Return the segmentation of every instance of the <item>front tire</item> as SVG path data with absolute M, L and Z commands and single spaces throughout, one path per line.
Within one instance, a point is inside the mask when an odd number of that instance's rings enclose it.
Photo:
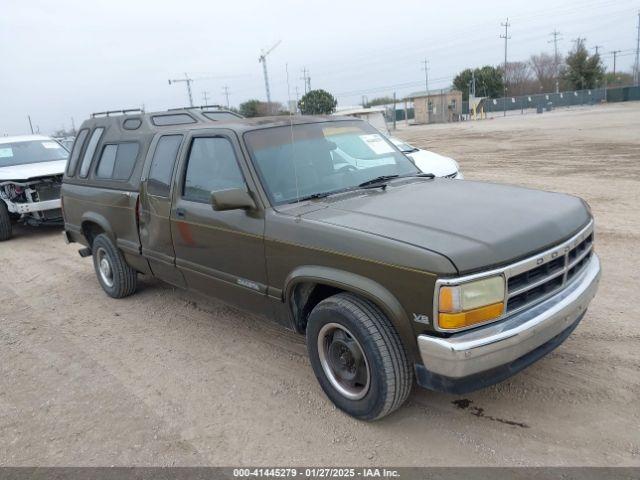
M 410 365 L 400 337 L 384 313 L 373 303 L 349 293 L 340 293 L 324 300 L 317 305 L 310 314 L 306 332 L 308 353 L 313 370 L 323 390 L 337 407 L 353 417 L 363 420 L 374 420 L 384 417 L 398 408 L 405 402 L 411 390 L 413 378 Z
M 8 208 L 5 202 L 0 199 L 0 241 L 5 241 L 11 238 L 12 234 L 12 224 L 11 217 L 9 213 Z
M 122 254 L 114 245 L 110 238 L 104 234 L 100 234 L 93 241 L 92 248 L 94 267 L 100 284 L 104 291 L 110 296 L 114 298 L 121 298 L 129 296 L 136 292 L 137 280 L 137 272 L 127 264 Z

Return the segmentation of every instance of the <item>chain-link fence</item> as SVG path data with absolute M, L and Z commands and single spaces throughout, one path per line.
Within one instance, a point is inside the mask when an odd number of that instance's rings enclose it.
M 545 93 L 483 100 L 483 109 L 485 113 L 520 110 L 534 109 L 538 111 L 556 108 L 583 105 L 593 105 L 604 101 L 613 102 L 640 100 L 640 87 L 620 87 L 607 89 L 603 88 L 568 91 L 556 93 Z M 470 113 L 468 102 L 463 102 L 463 108 L 462 113 L 466 115 Z

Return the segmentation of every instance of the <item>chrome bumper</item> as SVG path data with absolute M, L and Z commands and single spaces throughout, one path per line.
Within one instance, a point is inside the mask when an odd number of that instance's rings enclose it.
M 459 379 L 484 372 L 507 364 L 526 355 L 565 331 L 580 319 L 597 290 L 600 274 L 600 262 L 595 252 L 588 264 L 573 281 L 557 294 L 534 306 L 498 323 L 489 325 L 467 332 L 456 334 L 448 338 L 439 338 L 426 335 L 418 335 L 418 345 L 424 368 L 433 374 L 454 379 Z

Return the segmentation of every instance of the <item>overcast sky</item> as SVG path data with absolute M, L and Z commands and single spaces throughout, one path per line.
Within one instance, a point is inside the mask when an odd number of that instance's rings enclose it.
M 617 69 L 632 71 L 640 0 L 535 0 L 448 1 L 406 0 L 395 1 L 353 0 L 295 1 L 291 0 L 177 1 L 127 0 L 89 1 L 1 0 L 0 17 L 0 135 L 29 133 L 28 114 L 44 134 L 70 125 L 73 116 L 77 127 L 91 112 L 144 106 L 148 111 L 188 105 L 185 84 L 169 85 L 167 79 L 183 77 L 185 72 L 196 80 L 192 83 L 195 104 L 203 104 L 203 92 L 208 92 L 210 103 L 224 103 L 223 86 L 228 84 L 232 106 L 250 98 L 265 99 L 264 81 L 258 58 L 260 51 L 281 40 L 281 44 L 267 57 L 273 100 L 285 102 L 304 89 L 301 68 L 309 68 L 312 88 L 323 88 L 335 94 L 341 106 L 357 105 L 364 94 L 371 98 L 396 92 L 399 96 L 425 88 L 421 60 L 429 59 L 430 88 L 447 87 L 462 68 L 503 62 L 502 21 L 510 20 L 509 60 L 525 60 L 532 54 L 552 50 L 550 31 L 561 31 L 560 50 L 568 52 L 575 37 L 586 37 L 588 47 L 603 45 L 605 65 L 612 69 L 612 50 L 619 50 Z

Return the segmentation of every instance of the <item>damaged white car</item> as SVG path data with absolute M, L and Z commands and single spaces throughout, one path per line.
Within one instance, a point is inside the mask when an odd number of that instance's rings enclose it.
M 34 226 L 46 224 L 51 225 L 63 225 L 60 196 L 62 177 L 69 153 L 60 143 L 50 137 L 37 135 L 0 137 L 0 241 L 10 239 L 12 232 L 12 223 L 18 221 Z

